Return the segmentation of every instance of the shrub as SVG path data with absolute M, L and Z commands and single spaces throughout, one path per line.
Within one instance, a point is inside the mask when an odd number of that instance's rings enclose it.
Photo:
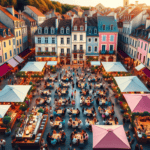
M 23 111 L 27 110 L 28 106 L 25 102 L 21 104 L 19 109 Z
M 41 107 L 38 111 L 40 113 L 44 113 L 44 111 Z
M 11 119 L 11 117 L 9 116 L 5 116 L 3 119 L 3 124 L 8 125 L 10 123 Z

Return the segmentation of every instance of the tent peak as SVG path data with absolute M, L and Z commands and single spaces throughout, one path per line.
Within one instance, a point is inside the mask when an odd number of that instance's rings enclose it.
M 112 129 L 107 129 L 108 132 L 112 132 L 114 130 Z

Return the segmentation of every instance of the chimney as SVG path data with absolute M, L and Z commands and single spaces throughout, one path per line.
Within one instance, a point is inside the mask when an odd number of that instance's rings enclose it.
M 85 31 L 87 31 L 87 14 L 85 14 Z
M 15 16 L 14 9 L 14 7 L 13 6 L 9 6 L 5 9 L 8 9 L 6 10 L 10 12 L 12 16 Z
M 73 27 L 74 15 L 71 15 L 71 27 Z
M 138 5 L 138 1 L 135 1 L 135 5 L 137 6 Z
M 114 13 L 114 18 L 116 22 L 117 20 L 117 13 Z
M 56 31 L 58 28 L 58 23 L 59 25 L 58 21 L 58 18 L 56 18 L 55 21 Z
M 150 19 L 147 18 L 146 21 L 146 27 L 145 25 L 146 29 L 150 27 Z

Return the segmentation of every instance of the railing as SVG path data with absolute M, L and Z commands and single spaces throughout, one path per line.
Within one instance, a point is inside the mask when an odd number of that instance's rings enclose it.
M 84 53 L 84 50 L 73 50 L 73 53 Z
M 109 51 L 105 50 L 106 51 L 100 51 L 99 54 L 111 54 L 109 55 L 114 54 L 115 54 L 115 53 L 114 49 L 113 51 Z
M 56 56 L 56 52 L 37 52 L 37 55 L 40 56 Z
M 65 56 L 65 53 L 60 53 L 60 56 Z
M 66 56 L 67 57 L 71 57 L 71 53 L 67 53 Z

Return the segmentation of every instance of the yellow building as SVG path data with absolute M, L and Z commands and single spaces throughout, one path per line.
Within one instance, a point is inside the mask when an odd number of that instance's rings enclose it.
M 5 25 L 0 22 L 0 42 L 1 40 L 0 49 L 1 49 L 0 52 L 0 64 L 4 63 L 5 62 L 14 56 L 14 52 L 15 52 L 13 47 L 15 39 L 14 35 L 11 33 L 10 29 L 5 26 Z

